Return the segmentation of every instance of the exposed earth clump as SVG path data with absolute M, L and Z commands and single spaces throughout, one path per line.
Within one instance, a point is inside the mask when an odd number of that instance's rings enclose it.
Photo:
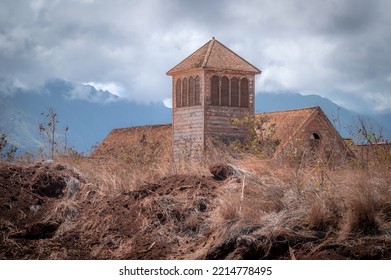
M 344 201 L 344 195 L 330 189 L 326 192 L 315 188 L 295 189 L 293 183 L 279 178 L 272 174 L 261 174 L 224 164 L 213 164 L 210 169 L 211 175 L 196 175 L 172 174 L 141 184 L 137 187 L 118 189 L 102 189 L 94 176 L 67 163 L 41 162 L 30 165 L 20 165 L 0 162 L 0 259 L 391 259 L 391 205 L 388 199 L 390 191 L 381 183 L 375 182 L 376 193 L 372 193 L 372 208 L 366 209 L 365 196 L 361 202 Z M 307 202 L 317 200 L 315 204 L 302 206 Z M 354 214 L 361 212 L 360 217 Z

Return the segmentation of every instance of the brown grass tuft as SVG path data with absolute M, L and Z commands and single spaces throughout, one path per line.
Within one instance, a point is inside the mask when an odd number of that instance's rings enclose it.
M 376 210 L 375 211 L 376 200 L 373 193 L 373 190 L 360 184 L 355 187 L 357 188 L 352 190 L 347 200 L 347 207 L 348 209 L 345 215 L 345 222 L 343 226 L 341 234 L 342 236 L 361 235 L 376 235 L 380 233 L 380 227 L 379 222 L 377 216 L 378 214 Z
M 138 145 L 130 154 L 122 153 L 123 158 L 105 157 L 64 157 L 59 159 L 65 170 L 42 166 L 41 171 L 68 174 L 63 195 L 50 200 L 44 214 L 37 193 L 30 194 L 29 184 L 21 183 L 25 197 L 34 199 L 34 207 L 28 211 L 15 211 L 15 221 L 20 214 L 49 222 L 58 220 L 61 224 L 52 240 L 41 240 L 31 247 L 39 250 L 35 258 L 69 259 L 73 258 L 176 259 L 208 258 L 213 259 L 276 259 L 331 258 L 358 258 L 361 253 L 352 251 L 358 243 L 364 251 L 368 242 L 375 242 L 367 256 L 374 258 L 391 258 L 391 251 L 385 247 L 391 244 L 391 175 L 390 168 L 381 166 L 362 169 L 346 165 L 334 170 L 321 161 L 314 164 L 288 165 L 277 160 L 263 159 L 253 155 L 238 154 L 218 146 L 209 147 L 207 158 L 201 162 L 185 162 L 181 165 L 174 166 L 167 155 L 159 152 L 164 141 L 157 142 L 149 134 L 141 140 L 135 136 L 132 141 Z M 26 256 L 26 250 L 7 234 L 20 230 L 21 225 L 16 225 L 13 220 L 0 217 L 0 227 L 4 233 L 2 237 L 8 253 L 19 249 Z M 24 168 L 2 166 L 3 181 L 18 183 L 30 177 Z M 219 181 L 212 179 L 208 167 L 216 163 L 223 163 L 232 167 L 233 173 Z M 2 200 L 4 211 L 14 210 L 11 197 Z M 147 145 L 145 152 L 152 151 L 152 155 L 144 155 L 139 148 Z M 33 246 L 44 245 L 48 246 L 45 250 Z M 115 136 L 110 145 L 115 145 Z M 31 205 L 26 198 L 26 205 Z

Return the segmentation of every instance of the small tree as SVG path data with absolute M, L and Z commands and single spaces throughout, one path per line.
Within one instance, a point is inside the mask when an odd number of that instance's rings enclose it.
M 355 152 L 358 152 L 361 159 L 361 163 L 364 167 L 372 161 L 376 162 L 382 161 L 390 163 L 390 159 L 389 148 L 386 146 L 379 145 L 379 143 L 385 141 L 382 132 L 384 128 L 371 124 L 370 120 L 363 116 L 357 116 L 357 120 L 356 123 L 349 127 L 350 131 L 349 132 L 350 134 L 355 140 L 358 145 Z
M 2 132 L 0 136 L 0 158 L 5 159 L 8 161 L 12 161 L 15 157 L 15 156 L 17 149 L 14 145 L 9 145 L 8 142 L 8 136 L 6 133 Z
M 57 113 L 55 112 L 53 108 L 49 108 L 47 112 L 42 112 L 41 114 L 44 118 L 43 122 L 39 124 L 39 130 L 41 134 L 45 140 L 48 144 L 50 153 L 50 158 L 53 160 L 56 153 L 59 153 L 61 149 L 60 148 L 61 143 L 64 142 L 64 153 L 68 152 L 67 151 L 67 133 L 70 127 L 66 126 L 63 129 L 64 134 L 63 139 L 59 132 L 59 125 L 58 127 L 59 122 Z
M 368 119 L 367 119 L 363 116 L 358 115 L 360 116 L 357 116 L 357 122 L 351 127 L 351 131 L 350 134 L 354 137 L 355 137 L 358 142 L 358 144 L 371 145 L 375 144 L 384 140 L 382 133 L 382 127 L 376 127 L 371 124 Z
M 242 126 L 246 128 L 248 133 L 248 136 L 244 144 L 243 148 L 248 151 L 252 153 L 259 154 L 268 157 L 273 156 L 277 146 L 278 146 L 280 141 L 275 138 L 275 129 L 274 125 L 270 123 L 270 117 L 265 114 L 255 116 L 251 115 L 245 117 L 241 119 L 233 119 L 232 122 L 235 125 Z
M 67 139 L 68 141 L 67 137 L 67 133 L 69 129 L 69 128 L 70 127 L 66 126 L 63 128 L 64 132 L 64 153 L 67 154 L 68 154 Z

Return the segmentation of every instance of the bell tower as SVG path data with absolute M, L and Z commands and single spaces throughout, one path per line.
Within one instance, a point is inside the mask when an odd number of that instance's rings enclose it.
M 172 77 L 172 85 L 173 155 L 175 161 L 179 159 L 193 159 L 202 157 L 207 137 L 215 137 L 223 139 L 239 139 L 245 137 L 245 131 L 241 128 L 232 124 L 231 119 L 236 118 L 240 119 L 250 114 L 254 114 L 255 92 L 255 75 L 260 74 L 260 70 L 226 47 L 214 38 L 212 39 L 166 73 Z

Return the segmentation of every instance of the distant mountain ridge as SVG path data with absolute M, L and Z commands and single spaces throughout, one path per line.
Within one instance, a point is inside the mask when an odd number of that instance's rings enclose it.
M 68 134 L 69 146 L 73 146 L 76 150 L 86 152 L 90 150 L 92 146 L 101 141 L 113 128 L 162 123 L 171 123 L 171 109 L 165 107 L 162 103 L 148 104 L 139 104 L 116 96 L 107 91 L 97 90 L 92 86 L 74 83 L 62 80 L 51 80 L 39 89 L 31 91 L 18 89 L 14 92 L 0 95 L 0 130 L 7 133 L 11 141 L 22 151 L 33 151 L 43 144 L 38 128 L 39 123 L 43 121 L 41 114 L 51 108 L 58 114 L 59 127 L 69 126 Z
M 20 88 L 0 87 L 0 131 L 5 132 L 9 135 L 10 142 L 17 146 L 20 152 L 34 151 L 43 145 L 43 138 L 39 135 L 38 124 L 43 121 L 41 114 L 51 108 L 58 114 L 60 129 L 66 126 L 70 127 L 67 136 L 69 146 L 73 147 L 80 152 L 89 152 L 94 145 L 103 140 L 112 129 L 133 126 L 171 123 L 172 119 L 171 109 L 164 106 L 163 102 L 148 104 L 139 104 L 114 95 L 107 91 L 97 90 L 93 86 L 75 83 L 58 79 L 52 79 L 38 89 L 30 90 Z M 337 105 L 329 100 L 316 95 L 309 95 L 305 96 L 298 93 L 267 93 L 261 92 L 256 95 L 256 103 L 255 108 L 256 112 L 265 112 L 294 109 L 306 107 L 320 106 L 343 137 L 350 137 L 349 128 L 357 118 L 357 114 Z M 385 126 L 384 122 L 390 123 L 385 116 L 383 120 L 383 134 L 387 140 L 391 140 L 391 132 L 389 127 Z M 370 121 L 382 127 L 381 119 L 378 121 L 369 117 Z

